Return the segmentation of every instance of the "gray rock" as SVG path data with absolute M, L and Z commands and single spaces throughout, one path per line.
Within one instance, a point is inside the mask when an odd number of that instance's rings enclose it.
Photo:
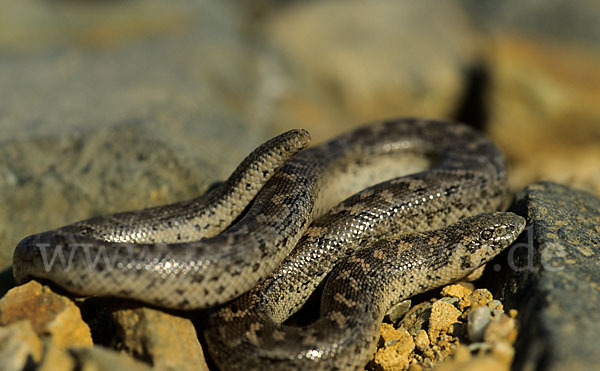
M 471 310 L 468 314 L 467 330 L 469 341 L 474 342 L 481 342 L 486 329 L 490 321 L 491 312 L 489 308 L 485 306 L 481 306 Z
M 426 329 L 429 325 L 429 320 L 431 316 L 432 310 L 432 304 L 429 300 L 416 305 L 409 310 L 400 322 L 398 327 L 402 327 L 406 329 L 412 336 L 416 336 L 419 330 Z
M 0 20 L 0 198 L 0 271 L 10 264 L 14 247 L 23 237 L 85 218 L 125 210 L 151 206 L 197 196 L 212 182 L 225 178 L 247 153 L 273 134 L 249 122 L 245 105 L 238 104 L 257 83 L 251 62 L 257 53 L 244 37 L 241 28 L 240 9 L 214 0 L 200 2 L 178 1 L 153 1 L 138 3 L 99 2 L 93 5 L 62 2 L 54 8 L 39 0 L 3 4 Z
M 386 314 L 387 320 L 394 323 L 401 319 L 409 310 L 411 306 L 411 300 L 407 299 L 395 304 L 390 308 Z
M 600 362 L 600 290 L 600 199 L 588 193 L 550 182 L 542 182 L 529 186 L 519 193 L 512 210 L 526 217 L 528 226 L 518 242 L 496 260 L 495 270 L 486 272 L 484 279 L 507 308 L 516 308 L 519 312 L 520 332 L 515 346 L 517 350 L 513 366 L 517 369 L 537 369 L 554 370 L 577 369 L 596 369 Z

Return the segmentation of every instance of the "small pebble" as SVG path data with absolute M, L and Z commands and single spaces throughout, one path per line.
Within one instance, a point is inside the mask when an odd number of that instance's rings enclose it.
M 486 305 L 490 308 L 489 309 L 493 311 L 497 309 L 503 311 L 503 304 L 498 300 L 492 300 L 491 302 Z
M 429 334 L 430 340 L 437 338 L 438 334 L 442 331 L 447 330 L 452 324 L 457 322 L 461 312 L 457 309 L 451 304 L 441 300 L 439 300 L 433 303 L 429 323 Z
M 471 307 L 474 308 L 487 305 L 489 303 L 493 300 L 493 297 L 491 293 L 486 289 L 477 289 L 469 296 L 470 304 Z
M 423 351 L 429 347 L 430 343 L 429 338 L 426 331 L 424 330 L 419 330 L 414 338 L 414 341 L 416 346 L 419 350 Z
M 515 320 L 504 314 L 493 318 L 485 330 L 483 338 L 485 342 L 490 343 L 494 343 L 498 341 L 506 341 L 513 342 L 516 338 L 517 334 Z
M 467 329 L 469 341 L 474 342 L 479 342 L 483 340 L 484 334 L 486 329 L 490 322 L 491 310 L 486 306 L 482 306 L 474 309 L 469 312 L 468 315 Z
M 388 320 L 395 323 L 396 322 L 402 318 L 409 310 L 411 306 L 411 301 L 412 300 L 409 299 L 402 301 L 392 306 L 388 311 L 386 315 Z
M 406 369 L 409 364 L 409 356 L 414 349 L 415 345 L 412 337 L 405 329 L 395 330 L 391 325 L 382 324 L 381 335 L 384 344 L 390 344 L 382 348 L 378 349 L 371 361 L 370 364 L 373 369 L 378 371 L 391 370 L 399 370 Z
M 446 286 L 441 290 L 441 294 L 445 296 L 455 297 L 457 298 L 461 298 L 465 297 L 469 295 L 473 292 L 474 288 L 473 284 L 466 282 L 460 282 L 455 284 Z

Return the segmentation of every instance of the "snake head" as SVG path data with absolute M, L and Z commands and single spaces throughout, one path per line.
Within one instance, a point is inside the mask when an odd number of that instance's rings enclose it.
M 524 229 L 526 223 L 524 218 L 511 212 L 497 212 L 493 213 L 486 213 L 464 219 L 455 225 L 462 235 L 462 239 L 461 243 L 464 247 L 464 254 L 461 259 L 461 269 L 475 268 L 487 262 L 513 243 Z

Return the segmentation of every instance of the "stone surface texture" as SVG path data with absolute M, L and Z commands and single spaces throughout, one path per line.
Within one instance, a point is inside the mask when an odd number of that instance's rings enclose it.
M 79 308 L 71 299 L 57 294 L 48 287 L 42 285 L 35 281 L 31 281 L 26 284 L 12 289 L 0 300 L 0 327 L 26 320 L 39 337 L 51 337 L 58 347 L 63 348 L 74 346 L 92 346 L 92 340 L 90 330 L 87 324 L 82 320 Z
M 183 370 L 208 370 L 200 343 L 193 324 L 189 319 L 166 313 L 155 309 L 141 307 L 130 309 L 118 309 L 111 311 L 110 315 L 116 327 L 116 335 L 113 341 L 113 348 L 123 350 L 139 359 L 146 360 L 155 367 L 162 369 Z
M 519 309 L 520 334 L 516 345 L 519 350 L 516 354 L 515 367 L 533 369 L 541 367 L 548 370 L 584 370 L 596 368 L 600 363 L 600 354 L 598 350 L 598 335 L 600 331 L 600 268 L 600 199 L 589 193 L 550 182 L 541 182 L 529 186 L 518 194 L 514 210 L 527 218 L 528 227 L 520 242 L 498 259 L 507 263 L 502 268 L 508 273 L 502 280 L 498 280 L 496 271 L 484 278 L 508 307 Z

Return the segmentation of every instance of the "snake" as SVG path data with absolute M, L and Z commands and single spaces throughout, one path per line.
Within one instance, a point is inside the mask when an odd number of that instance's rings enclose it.
M 310 135 L 304 130 L 291 130 L 261 145 L 243 161 L 226 181 L 217 185 L 198 198 L 167 205 L 97 217 L 23 238 L 13 253 L 13 274 L 18 284 L 33 278 L 50 281 L 77 295 L 129 298 L 163 308 L 189 310 L 213 307 L 204 335 L 215 363 L 222 369 L 356 369 L 364 366 L 376 343 L 378 326 L 385 312 L 394 302 L 465 277 L 509 245 L 524 228 L 524 218 L 511 213 L 498 213 L 508 195 L 506 161 L 498 148 L 482 134 L 465 125 L 450 121 L 414 118 L 401 118 L 365 125 L 319 145 L 309 147 Z M 327 276 L 319 321 L 304 327 L 292 327 L 284 324 Z

